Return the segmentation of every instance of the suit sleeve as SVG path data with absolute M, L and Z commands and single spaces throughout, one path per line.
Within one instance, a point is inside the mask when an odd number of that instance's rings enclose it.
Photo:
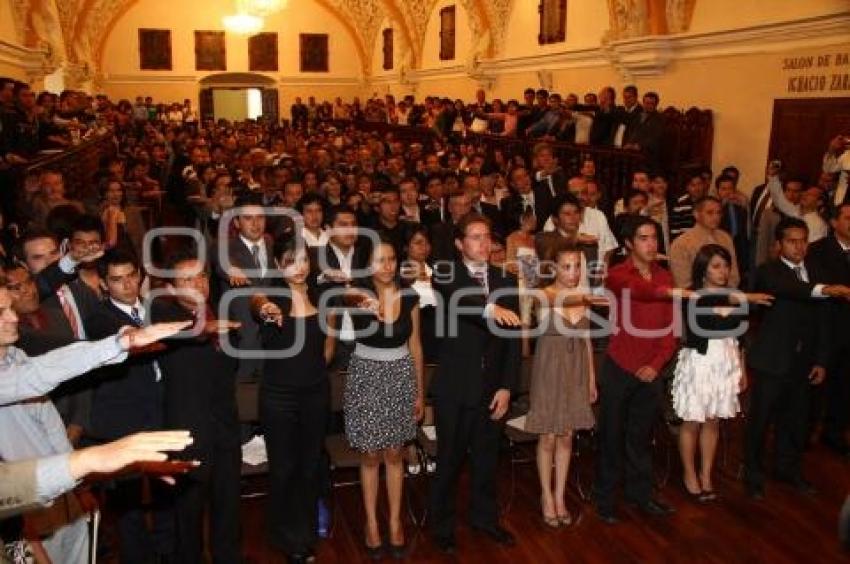
M 757 270 L 756 279 L 756 287 L 758 291 L 773 295 L 778 298 L 798 300 L 807 300 L 812 298 L 812 293 L 815 287 L 815 283 L 798 281 L 795 276 L 785 276 L 783 272 L 779 272 L 775 262 L 765 264 Z
M 62 269 L 59 264 L 62 259 L 50 265 L 36 275 L 35 280 L 39 295 L 40 302 L 54 294 L 61 286 L 74 280 L 77 275 L 73 272 L 69 273 Z

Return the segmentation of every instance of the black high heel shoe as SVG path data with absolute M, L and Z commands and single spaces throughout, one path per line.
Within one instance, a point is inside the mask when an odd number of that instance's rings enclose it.
M 364 545 L 367 555 L 370 560 L 377 561 L 382 559 L 384 555 L 384 547 L 383 543 L 373 547 L 368 545 L 364 539 Z
M 404 543 L 397 545 L 390 543 L 389 548 L 390 555 L 397 560 L 404 560 L 407 556 L 407 550 L 408 548 L 406 543 Z
M 701 490 L 695 493 L 689 490 L 687 485 L 684 480 L 681 481 L 682 489 L 686 496 L 689 500 L 695 503 L 704 503 L 704 497 L 705 493 Z

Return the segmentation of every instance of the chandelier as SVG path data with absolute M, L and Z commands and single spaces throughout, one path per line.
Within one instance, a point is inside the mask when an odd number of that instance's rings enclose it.
M 263 18 L 255 15 L 243 12 L 239 12 L 232 15 L 224 16 L 222 20 L 224 27 L 227 31 L 241 35 L 253 35 L 262 30 L 264 23 Z
M 237 13 L 223 17 L 223 24 L 226 30 L 241 35 L 253 35 L 262 30 L 264 23 L 264 18 L 269 16 L 285 8 L 287 4 L 287 0 L 235 0 L 236 12 Z
M 240 13 L 245 13 L 265 18 L 285 8 L 287 4 L 287 0 L 237 0 L 237 11 Z

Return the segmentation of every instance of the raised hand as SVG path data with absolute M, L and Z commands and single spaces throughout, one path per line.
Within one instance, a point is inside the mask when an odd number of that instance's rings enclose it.
M 154 324 L 138 328 L 129 326 L 122 328 L 119 334 L 119 343 L 124 350 L 129 350 L 133 348 L 141 348 L 174 335 L 183 330 L 191 326 L 193 322 L 190 319 L 185 321 L 169 322 Z

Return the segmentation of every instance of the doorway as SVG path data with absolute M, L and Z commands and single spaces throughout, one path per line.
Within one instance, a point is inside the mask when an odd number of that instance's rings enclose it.
M 275 80 L 262 74 L 252 73 L 221 73 L 207 76 L 200 81 L 199 109 L 203 119 L 238 121 L 262 118 L 276 124 L 279 114 L 277 85 Z
M 823 157 L 830 140 L 839 134 L 850 135 L 850 97 L 838 98 L 786 99 L 774 100 L 772 124 L 768 160 L 778 159 L 782 162 L 784 171 L 802 175 L 812 182 L 816 182 L 821 171 Z
M 224 119 L 233 122 L 249 120 L 255 120 L 263 115 L 262 100 L 262 91 L 258 88 L 214 88 L 213 93 L 213 115 L 215 120 Z

